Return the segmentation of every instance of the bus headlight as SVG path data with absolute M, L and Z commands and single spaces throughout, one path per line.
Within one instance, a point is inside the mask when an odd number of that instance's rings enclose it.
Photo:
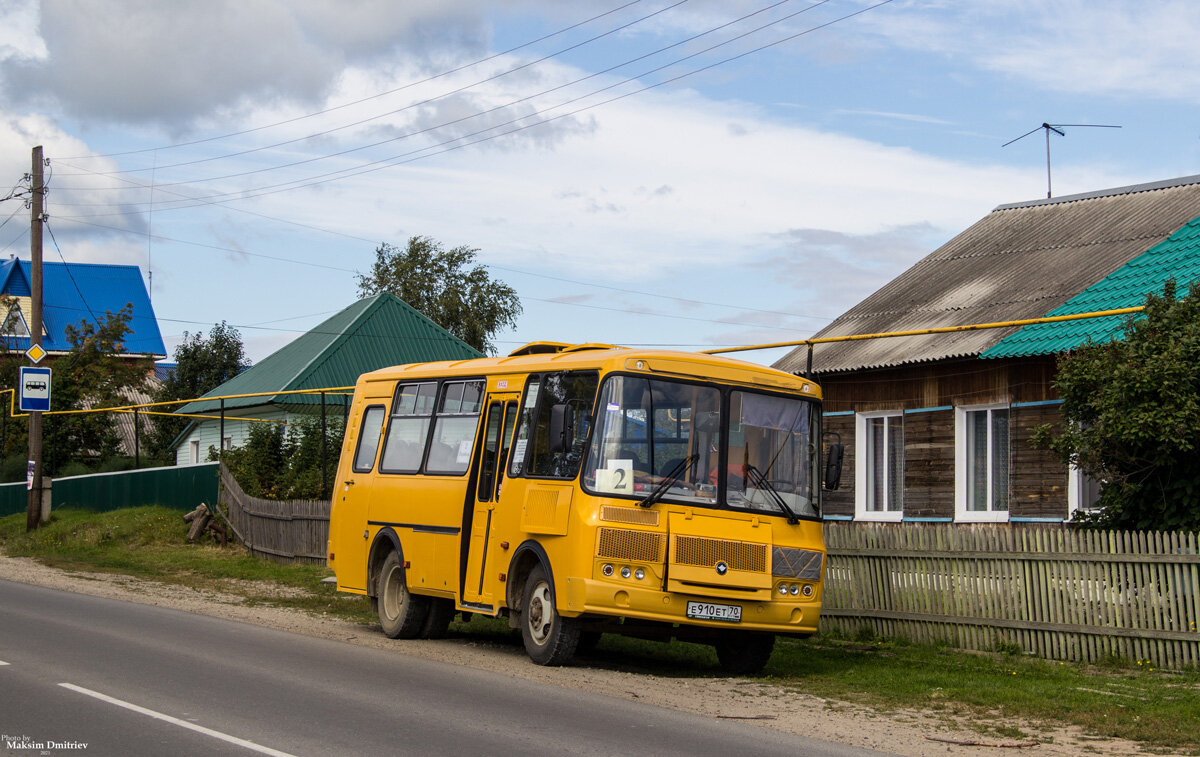
M 631 574 L 631 569 L 627 566 L 623 566 L 621 569 L 621 577 L 626 579 L 630 578 Z
M 782 596 L 786 596 L 788 593 L 788 589 L 786 584 L 780 584 L 778 587 L 778 593 Z
M 634 572 L 634 577 L 638 580 L 643 580 L 645 576 L 645 572 L 644 569 L 639 567 Z
M 789 588 L 790 594 L 794 596 L 799 595 L 800 591 L 800 587 L 796 584 L 792 584 Z
M 613 565 L 609 564 L 604 564 L 602 568 L 602 574 L 606 577 L 611 577 L 614 573 L 614 569 Z

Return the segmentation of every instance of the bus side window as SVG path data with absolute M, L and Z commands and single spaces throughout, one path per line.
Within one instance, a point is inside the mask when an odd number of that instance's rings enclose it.
M 497 465 L 497 456 L 501 442 L 502 405 L 498 401 L 489 405 L 487 415 L 485 436 L 477 492 L 477 500 L 481 502 L 491 501 L 496 481 Z
M 495 495 L 498 500 L 504 476 L 504 463 L 507 459 L 514 440 L 518 415 L 518 402 L 511 401 L 506 404 L 504 420 L 502 444 L 499 460 L 497 479 L 495 485 Z
M 593 406 L 599 381 L 598 374 L 594 372 L 565 372 L 545 375 L 534 426 L 533 452 L 528 475 L 558 478 L 574 478 L 578 472 L 582 459 L 583 446 L 587 438 Z M 570 450 L 563 452 L 550 452 L 549 437 L 551 411 L 554 405 L 567 405 L 574 416 L 574 436 Z
M 366 409 L 361 423 L 358 444 L 353 463 L 353 471 L 360 473 L 370 472 L 374 466 L 376 454 L 378 450 L 384 414 L 384 406 L 371 406 Z
M 427 473 L 459 475 L 467 471 L 474 445 L 482 403 L 483 381 L 467 381 L 463 382 L 446 382 L 443 386 L 425 468 Z
M 380 462 L 380 471 L 384 473 L 414 473 L 418 471 L 424 454 L 437 387 L 435 382 L 404 384 L 398 386 L 393 404 L 392 413 Z
M 528 455 L 528 446 L 536 418 L 537 404 L 540 392 L 541 377 L 536 375 L 529 378 L 521 405 L 520 420 L 509 470 L 509 476 L 521 476 L 525 471 L 525 466 Z

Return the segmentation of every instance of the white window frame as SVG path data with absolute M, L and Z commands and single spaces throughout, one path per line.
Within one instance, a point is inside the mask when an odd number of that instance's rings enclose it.
M 201 461 L 199 459 L 200 451 L 200 443 L 198 439 L 189 440 L 189 454 L 190 464 L 197 464 Z
M 1012 449 L 1011 418 L 1011 405 L 1007 403 L 990 403 L 992 404 L 955 406 L 955 520 L 959 522 L 1009 522 L 1012 504 L 1011 493 L 1009 499 L 1009 510 L 1001 511 L 990 509 L 993 504 L 990 494 L 993 487 L 993 478 L 991 467 L 993 463 L 990 420 L 988 424 L 988 464 L 989 510 L 983 511 L 968 510 L 968 488 L 969 490 L 967 443 L 967 413 L 994 410 L 1009 410 L 1009 481 L 1011 485 Z
M 1071 520 L 1077 511 L 1094 512 L 1100 509 L 1095 506 L 1084 506 L 1082 502 L 1083 493 L 1086 489 L 1085 480 L 1087 476 L 1072 463 L 1068 471 L 1068 513 L 1067 520 Z
M 879 411 L 856 413 L 855 454 L 855 520 L 886 522 L 898 522 L 903 520 L 903 501 L 900 510 L 892 511 L 874 511 L 867 508 L 871 476 L 867 466 L 869 433 L 868 428 L 868 419 L 892 417 L 899 418 L 903 428 L 903 410 Z M 889 467 L 885 459 L 884 465 L 885 477 Z M 889 447 L 885 441 L 884 450 L 886 456 Z M 903 478 L 903 467 L 900 474 Z M 891 424 L 885 424 L 885 429 Z M 900 487 L 903 489 L 903 480 Z
M 223 451 L 228 451 L 233 449 L 233 445 L 232 441 L 233 439 L 232 435 L 227 435 L 223 437 L 221 447 Z

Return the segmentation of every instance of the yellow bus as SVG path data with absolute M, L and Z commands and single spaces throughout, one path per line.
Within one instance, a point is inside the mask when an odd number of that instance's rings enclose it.
M 542 342 L 528 345 L 505 357 L 397 366 L 362 375 L 356 385 L 332 504 L 328 557 L 339 590 L 369 596 L 385 634 L 393 638 L 430 638 L 442 636 L 456 613 L 507 617 L 512 628 L 520 628 L 528 655 L 538 665 L 561 665 L 609 632 L 714 644 L 723 669 L 741 673 L 759 671 L 771 655 L 776 633 L 806 635 L 816 631 L 821 607 L 824 552 L 820 515 L 821 477 L 831 489 L 840 475 L 840 445 L 831 445 L 827 470 L 822 470 L 820 389 L 815 383 L 759 365 L 702 354 Z

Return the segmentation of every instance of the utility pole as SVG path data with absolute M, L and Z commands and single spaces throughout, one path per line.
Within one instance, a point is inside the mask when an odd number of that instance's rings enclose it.
M 42 235 L 44 204 L 43 146 L 33 147 L 32 158 L 31 205 L 31 310 L 29 327 L 31 347 L 42 344 Z M 31 410 L 29 414 L 29 463 L 32 468 L 32 488 L 28 491 L 27 510 L 27 531 L 35 530 L 40 524 L 43 492 L 42 437 L 42 414 Z

